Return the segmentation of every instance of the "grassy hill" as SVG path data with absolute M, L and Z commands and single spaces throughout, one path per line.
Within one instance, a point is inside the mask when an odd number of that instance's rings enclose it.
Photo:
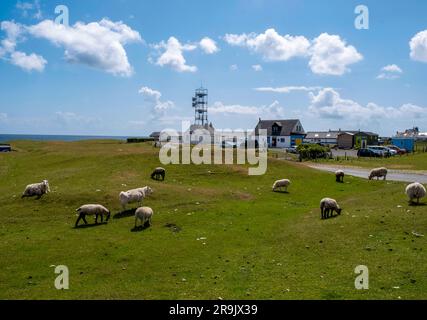
M 415 237 L 410 233 L 414 230 L 427 235 L 427 206 L 409 206 L 404 192 L 404 184 L 395 182 L 369 181 L 347 176 L 344 184 L 337 183 L 331 174 L 310 169 L 300 164 L 276 159 L 269 159 L 267 174 L 260 176 L 248 176 L 245 166 L 231 165 L 169 165 L 164 183 L 150 180 L 151 169 L 159 165 L 158 151 L 149 144 L 128 144 L 114 141 L 51 142 L 19 142 L 12 143 L 17 152 L 0 155 L 0 299 L 219 299 L 368 299 L 427 299 L 426 261 L 426 237 Z M 119 191 L 150 185 L 155 191 L 143 204 L 154 208 L 153 227 L 135 233 L 132 211 L 122 212 L 118 199 Z M 75 209 L 86 203 L 101 203 L 112 211 L 109 223 L 74 229 Z M 342 216 L 324 221 L 320 220 L 319 201 L 326 196 L 336 198 L 343 208 Z M 20 199 L 26 184 L 49 179 L 52 192 L 41 199 Z M 70 290 L 58 291 L 53 286 L 55 276 L 53 265 L 67 265 L 70 271 Z M 370 272 L 370 289 L 361 291 L 354 288 L 354 270 L 357 265 L 367 265 Z M 293 182 L 288 193 L 272 193 L 271 186 L 277 178 L 289 178 Z

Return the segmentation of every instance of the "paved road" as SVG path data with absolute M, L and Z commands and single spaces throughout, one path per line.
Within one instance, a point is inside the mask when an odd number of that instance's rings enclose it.
M 427 185 L 427 171 L 412 171 L 398 170 L 394 170 L 388 169 L 387 180 L 395 181 L 412 182 L 416 181 Z M 354 167 L 340 166 L 327 165 L 317 164 L 308 164 L 308 166 L 316 169 L 330 172 L 334 172 L 339 169 L 343 170 L 346 174 L 367 179 L 370 171 L 370 169 Z

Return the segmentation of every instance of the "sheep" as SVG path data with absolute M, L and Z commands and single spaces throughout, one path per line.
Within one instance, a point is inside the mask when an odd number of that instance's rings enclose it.
M 378 181 L 380 177 L 384 177 L 383 181 L 384 180 L 386 180 L 386 178 L 388 171 L 386 168 L 382 167 L 380 168 L 378 168 L 372 169 L 369 175 L 369 180 L 372 180 L 372 178 L 377 177 L 377 179 Z
M 344 175 L 345 175 L 343 170 L 337 170 L 336 172 L 335 170 L 336 182 L 340 182 L 343 183 L 344 181 Z
M 88 204 L 82 206 L 75 210 L 78 212 L 78 216 L 77 220 L 75 224 L 75 227 L 77 227 L 79 222 L 82 219 L 86 225 L 87 224 L 89 223 L 86 221 L 86 215 L 95 215 L 95 224 L 97 224 L 98 217 L 100 214 L 101 218 L 101 224 L 103 221 L 104 213 L 106 216 L 106 221 L 108 221 L 110 217 L 110 212 L 108 209 L 101 205 L 97 204 Z
M 120 192 L 119 197 L 120 202 L 122 206 L 123 210 L 125 209 L 127 204 L 133 203 L 137 203 L 136 202 L 140 205 L 141 205 L 142 200 L 153 192 L 151 188 L 147 186 L 144 186 L 146 187 L 134 189 L 123 192 L 124 191 Z
M 142 226 L 146 226 L 145 225 L 148 221 L 148 225 L 151 226 L 151 219 L 153 215 L 153 210 L 149 207 L 139 207 L 135 212 L 135 228 L 137 228 L 137 222 L 138 218 L 142 223 Z
M 340 215 L 342 210 L 336 201 L 336 200 L 329 198 L 323 198 L 320 203 L 321 215 L 321 219 L 329 218 L 330 214 L 332 215 L 333 211 L 336 211 L 338 215 Z
M 417 204 L 419 204 L 419 200 L 424 197 L 426 196 L 426 189 L 421 183 L 416 182 L 409 184 L 406 188 L 405 192 L 408 197 L 409 197 L 410 201 L 410 203 L 413 203 L 415 198 L 416 200 L 417 198 Z
M 21 198 L 37 196 L 37 199 L 39 199 L 45 194 L 51 191 L 49 185 L 48 180 L 44 180 L 40 183 L 38 183 L 27 185 L 23 193 Z
M 287 192 L 287 189 L 291 182 L 289 179 L 281 179 L 283 180 L 279 180 L 275 181 L 272 187 L 272 191 L 275 192 L 278 188 L 280 191 L 283 187 L 284 189 L 284 191 Z
M 165 171 L 165 169 L 161 167 L 157 167 L 152 173 L 151 175 L 151 179 L 159 180 L 159 179 L 161 176 L 163 181 L 165 178 L 166 169 Z

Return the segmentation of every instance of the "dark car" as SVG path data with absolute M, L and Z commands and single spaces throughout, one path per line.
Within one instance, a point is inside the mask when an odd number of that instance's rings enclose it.
M 380 155 L 379 154 L 374 152 L 373 150 L 369 149 L 359 149 L 357 153 L 357 156 L 360 157 L 380 157 Z

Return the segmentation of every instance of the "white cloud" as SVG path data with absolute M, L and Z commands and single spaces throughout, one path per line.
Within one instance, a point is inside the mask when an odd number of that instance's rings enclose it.
M 88 23 L 78 22 L 73 26 L 66 26 L 62 24 L 57 24 L 50 20 L 45 20 L 35 25 L 27 27 L 28 32 L 35 37 L 46 39 L 56 45 L 65 48 L 65 57 L 68 62 L 82 64 L 106 71 L 115 75 L 129 76 L 134 72 L 128 60 L 124 45 L 130 43 L 142 41 L 140 34 L 122 22 L 113 22 L 107 19 L 102 19 L 101 21 Z
M 304 86 L 285 86 L 283 87 L 264 87 L 254 88 L 254 90 L 261 92 L 285 93 L 290 93 L 294 91 L 303 91 L 308 92 L 321 90 L 322 88 L 323 87 L 316 86 L 312 86 L 308 87 Z
M 42 72 L 44 69 L 47 62 L 42 56 L 33 53 L 29 55 L 25 53 L 18 51 L 16 51 L 11 54 L 11 63 L 22 68 L 24 70 L 29 72 L 34 70 L 35 71 Z
M 392 65 L 388 65 L 382 68 L 380 73 L 377 77 L 377 79 L 388 79 L 390 80 L 399 78 L 400 76 L 403 72 L 401 68 L 395 64 L 390 64 Z
M 313 73 L 317 74 L 332 75 L 342 75 L 350 70 L 348 66 L 357 62 L 363 59 L 363 56 L 357 51 L 355 47 L 346 44 L 346 42 L 336 35 L 330 35 L 326 33 L 323 33 L 313 40 L 313 44 L 310 50 L 311 54 L 311 58 L 309 62 L 309 65 Z
M 246 115 L 255 116 L 253 115 L 259 116 L 276 117 L 280 117 L 284 116 L 284 108 L 280 106 L 279 101 L 275 101 L 269 105 L 259 106 L 261 107 L 251 106 L 246 106 L 237 104 L 231 105 L 226 105 L 221 102 L 215 102 L 212 107 L 209 108 L 209 112 L 212 114 L 231 115 Z
M 238 66 L 235 64 L 234 64 L 230 66 L 230 70 L 233 71 L 237 71 L 238 70 Z
M 407 119 L 415 119 L 423 117 L 427 117 L 427 108 L 418 106 L 411 104 L 404 104 L 399 107 L 385 107 L 371 102 L 364 106 L 350 99 L 343 99 L 338 92 L 331 88 L 324 88 L 317 95 L 310 93 L 311 104 L 309 108 L 309 111 L 322 118 L 337 119 L 360 121 L 378 121 L 392 119 L 399 119 L 403 117 Z
M 225 105 L 221 102 L 215 102 L 213 106 L 209 108 L 209 112 L 213 114 L 232 114 L 251 115 L 255 115 L 259 113 L 259 109 L 258 107 L 250 106 L 244 106 L 236 104 L 237 105 Z
M 256 65 L 252 65 L 252 69 L 257 72 L 259 72 L 263 70 L 262 66 L 258 64 Z
M 42 19 L 43 15 L 42 10 L 41 12 L 40 0 L 34 0 L 34 2 L 26 2 L 18 1 L 16 5 L 16 8 L 20 10 L 22 12 L 22 16 L 26 18 L 27 17 L 31 17 L 37 19 Z
M 151 89 L 152 88 L 146 87 L 142 87 L 139 91 L 139 93 L 145 97 L 147 99 L 156 101 L 160 99 L 161 95 L 161 94 L 159 91 Z
M 8 115 L 5 113 L 0 113 L 0 122 L 6 122 L 8 119 Z
M 23 25 L 16 23 L 12 21 L 3 21 L 1 24 L 1 28 L 6 34 L 6 38 L 0 42 L 0 58 L 4 58 L 12 64 L 17 66 L 21 68 L 26 71 L 32 71 L 34 70 L 39 72 L 43 71 L 47 62 L 43 57 L 34 53 L 28 54 L 20 51 L 16 51 L 17 42 L 21 40 L 25 32 L 25 28 Z
M 152 109 L 149 115 L 153 118 L 151 119 L 158 118 L 165 116 L 168 111 L 173 108 L 174 108 L 174 104 L 173 102 L 168 100 L 166 101 L 162 101 L 161 98 L 161 93 L 148 87 L 142 87 L 139 91 L 139 92 L 144 98 Z
M 200 48 L 207 54 L 213 54 L 219 51 L 219 49 L 215 41 L 208 37 L 204 37 L 199 43 Z
M 412 60 L 423 62 L 427 62 L 427 30 L 425 30 L 418 33 L 411 39 L 409 44 L 410 46 L 410 56 Z
M 174 37 L 170 37 L 166 43 L 163 41 L 153 46 L 157 50 L 164 50 L 157 59 L 155 63 L 160 66 L 170 66 L 174 70 L 180 72 L 196 72 L 197 70 L 196 66 L 187 65 L 183 53 L 186 51 L 191 51 L 195 50 L 198 46 L 191 44 L 181 44 L 178 39 Z
M 349 45 L 337 35 L 330 35 L 327 33 L 322 33 L 312 41 L 303 36 L 280 35 L 273 29 L 267 29 L 264 33 L 258 34 L 254 33 L 246 34 L 225 34 L 224 39 L 228 44 L 247 48 L 252 52 L 259 54 L 267 61 L 287 61 L 292 58 L 299 57 L 310 57 L 309 66 L 314 74 L 333 75 L 342 75 L 350 70 L 348 66 L 357 62 L 363 59 L 362 55 L 353 46 Z
M 7 37 L 3 39 L 0 43 L 0 57 L 4 56 L 5 54 L 14 52 L 17 45 L 18 40 L 21 36 L 23 34 L 24 30 L 22 25 L 14 22 L 12 21 L 2 21 L 0 25 L 1 30 L 5 32 Z
M 382 71 L 388 72 L 392 72 L 401 73 L 403 72 L 401 68 L 395 64 L 390 64 L 392 65 L 388 65 L 382 68 Z
M 229 44 L 233 46 L 239 46 L 248 48 L 252 52 L 259 54 L 267 61 L 286 61 L 292 58 L 306 56 L 311 43 L 303 36 L 299 36 L 281 35 L 276 32 L 275 29 L 267 29 L 264 33 L 258 34 L 254 33 L 237 35 L 235 34 L 226 34 L 224 40 Z

